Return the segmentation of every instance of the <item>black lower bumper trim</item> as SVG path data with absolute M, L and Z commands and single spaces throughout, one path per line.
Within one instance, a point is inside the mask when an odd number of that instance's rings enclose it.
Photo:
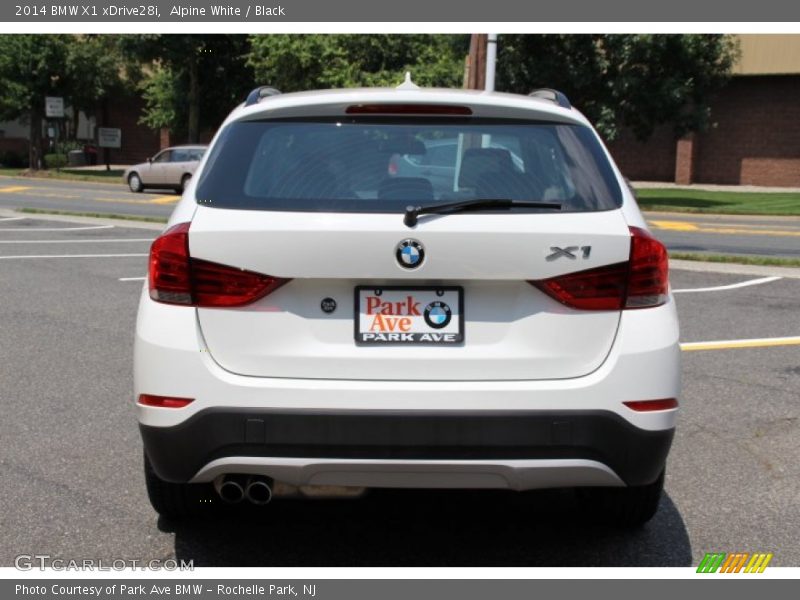
M 211 408 L 202 411 L 174 427 L 139 426 L 145 450 L 158 476 L 167 481 L 187 482 L 206 464 L 216 459 L 235 456 L 315 458 L 436 460 L 585 459 L 598 461 L 613 469 L 627 485 L 643 485 L 654 481 L 663 469 L 673 436 L 673 430 L 650 431 L 639 429 L 614 413 L 606 411 L 544 411 L 509 414 L 447 413 L 426 414 L 394 412 L 383 414 L 353 412 L 341 413 L 281 412 L 270 410 Z

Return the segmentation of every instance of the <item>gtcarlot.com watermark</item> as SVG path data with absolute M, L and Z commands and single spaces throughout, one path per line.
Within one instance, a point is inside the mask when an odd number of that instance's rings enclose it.
M 15 568 L 22 571 L 39 570 L 70 571 L 123 571 L 131 569 L 138 570 L 194 571 L 193 560 L 162 559 L 112 559 L 82 558 L 78 559 L 54 557 L 47 554 L 22 554 L 15 557 L 14 564 Z

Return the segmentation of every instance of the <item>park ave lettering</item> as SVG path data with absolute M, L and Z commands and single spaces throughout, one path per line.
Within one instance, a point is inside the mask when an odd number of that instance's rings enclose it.
M 421 316 L 420 303 L 415 301 L 413 296 L 408 295 L 404 301 L 387 302 L 376 296 L 370 296 L 366 298 L 366 314 L 373 317 L 368 331 L 389 332 L 396 331 L 407 332 L 412 328 L 412 316 Z

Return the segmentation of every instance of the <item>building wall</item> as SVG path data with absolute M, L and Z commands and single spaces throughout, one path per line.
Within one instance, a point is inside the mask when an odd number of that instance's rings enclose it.
M 800 186 L 800 75 L 787 76 L 746 76 L 734 78 L 712 103 L 712 118 L 717 126 L 698 136 L 695 167 L 695 183 L 743 184 L 775 186 Z
M 612 142 L 608 143 L 608 147 L 615 161 L 625 177 L 631 180 L 658 181 L 670 181 L 674 178 L 676 157 L 676 140 L 671 126 L 660 126 L 646 142 L 639 142 L 629 130 L 623 130 L 620 136 Z
M 154 155 L 160 148 L 160 134 L 158 130 L 154 130 L 138 123 L 144 104 L 143 99 L 136 97 L 126 97 L 115 100 L 111 99 L 108 104 L 108 118 L 105 124 L 99 116 L 102 112 L 98 111 L 97 123 L 99 127 L 113 127 L 122 129 L 121 149 L 110 149 L 110 159 L 113 164 L 132 164 L 141 162 Z M 102 160 L 102 151 L 99 158 Z
M 690 146 L 685 140 L 676 140 L 668 127 L 662 127 L 645 143 L 638 142 L 628 131 L 608 146 L 624 175 L 632 180 L 661 181 L 687 183 L 689 175 L 693 183 L 738 184 L 769 186 L 800 186 L 800 75 L 736 76 L 711 102 L 711 118 L 713 125 L 709 130 L 692 136 Z
M 113 127 L 122 129 L 122 147 L 118 149 L 109 149 L 111 164 L 131 164 L 140 162 L 153 155 L 160 149 L 160 141 L 159 132 L 138 123 L 144 104 L 141 98 L 135 96 L 113 99 L 108 102 L 108 118 L 104 124 L 102 117 L 102 108 L 98 107 L 94 118 L 88 118 L 81 113 L 77 123 L 79 136 L 94 136 L 94 125 L 101 127 Z M 0 126 L 0 153 L 10 150 L 27 157 L 29 129 L 27 125 L 22 125 L 18 122 L 2 122 Z M 102 148 L 99 152 L 98 161 L 103 162 Z M 46 139 L 43 146 L 47 147 Z

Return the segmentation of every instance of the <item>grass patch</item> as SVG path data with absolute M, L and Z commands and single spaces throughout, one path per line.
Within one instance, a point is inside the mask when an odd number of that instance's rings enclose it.
M 122 184 L 122 176 L 124 171 L 119 169 L 90 171 L 79 169 L 44 170 L 32 171 L 25 169 L 2 167 L 0 170 L 0 175 L 41 179 L 50 179 L 80 181 L 85 181 Z
M 647 188 L 636 190 L 639 206 L 645 210 L 676 212 L 731 214 L 773 215 L 777 216 L 800 215 L 800 193 L 777 192 L 773 193 L 725 191 L 711 191 L 688 189 Z
M 140 216 L 109 213 L 65 211 L 29 208 L 19 208 L 16 212 L 32 214 L 43 214 L 86 217 L 112 219 L 158 223 L 165 223 L 169 220 L 165 217 L 158 217 Z
M 736 255 L 709 254 L 697 253 L 673 252 L 669 254 L 671 259 L 734 264 L 769 266 L 792 267 L 800 267 L 800 259 L 762 256 Z

